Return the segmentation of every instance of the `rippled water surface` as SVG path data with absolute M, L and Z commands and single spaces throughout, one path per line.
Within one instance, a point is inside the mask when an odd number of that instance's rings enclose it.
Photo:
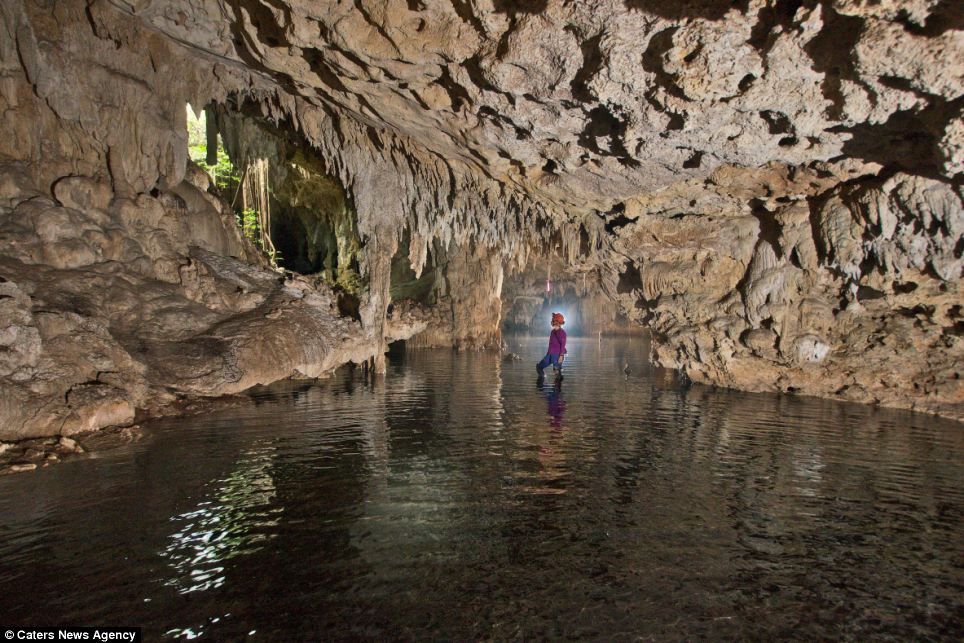
M 509 341 L 523 361 L 501 363 L 496 355 L 429 350 L 392 353 L 387 379 L 369 385 L 347 369 L 321 384 L 271 387 L 241 407 L 151 424 L 143 441 L 27 474 L 0 477 L 0 624 L 142 625 L 148 640 L 198 636 L 213 640 L 372 639 L 658 639 L 740 638 L 959 639 L 964 616 L 964 434 L 962 425 L 926 416 L 818 400 L 681 386 L 672 374 L 646 366 L 647 343 L 638 339 L 571 340 L 571 360 L 562 389 L 536 383 L 533 365 L 544 349 L 545 339 Z

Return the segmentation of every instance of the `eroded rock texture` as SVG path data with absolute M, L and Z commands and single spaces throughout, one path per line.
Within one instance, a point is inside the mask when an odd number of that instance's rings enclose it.
M 55 189 L 59 201 L 36 195 L 0 212 L 0 236 L 9 249 L 0 260 L 0 319 L 4 328 L 0 396 L 0 436 L 6 439 L 40 435 L 70 434 L 133 422 L 136 409 L 152 410 L 185 395 L 211 396 L 242 391 L 254 385 L 293 376 L 318 377 L 349 360 L 361 362 L 371 354 L 371 338 L 351 319 L 340 317 L 331 291 L 313 280 L 285 277 L 258 264 L 259 255 L 241 236 L 231 214 L 226 222 L 215 201 L 187 180 L 170 192 L 84 204 L 76 202 L 77 194 L 108 193 L 105 185 L 71 176 L 69 188 Z M 386 332 L 406 337 L 426 326 L 408 316 Z M 194 209 L 185 207 L 194 198 Z
M 6 35 L 2 41 L 4 130 L 0 168 L 0 244 L 0 439 L 75 433 L 132 422 L 137 411 L 153 411 L 180 397 L 222 395 L 291 376 L 317 377 L 348 361 L 364 362 L 382 342 L 410 336 L 426 327 L 407 310 L 381 321 L 377 338 L 353 319 L 340 316 L 333 293 L 316 279 L 286 276 L 269 269 L 266 260 L 242 236 L 227 205 L 208 193 L 208 176 L 187 163 L 183 126 L 186 90 L 218 87 L 216 67 L 191 77 L 192 61 L 161 36 L 151 35 L 122 16 L 120 23 L 109 22 L 114 10 L 58 3 L 2 6 Z
M 626 317 L 652 328 L 656 362 L 683 369 L 695 380 L 757 390 L 790 390 L 963 416 L 961 318 L 964 37 L 961 5 L 949 1 L 767 0 L 664 2 L 657 0 L 459 0 L 91 0 L 11 0 L 0 6 L 0 90 L 4 136 L 0 138 L 0 231 L 3 235 L 0 310 L 1 437 L 72 431 L 126 421 L 149 401 L 184 393 L 214 394 L 293 373 L 315 374 L 348 355 L 380 357 L 388 338 L 429 326 L 421 341 L 474 347 L 497 344 L 503 283 L 550 254 L 563 261 L 572 281 L 617 303 Z M 238 236 L 223 208 L 187 168 L 184 105 L 188 103 L 267 122 L 290 135 L 310 157 L 300 169 L 335 179 L 349 206 L 360 274 L 367 284 L 355 321 L 337 317 L 330 294 L 309 277 L 283 283 Z M 392 308 L 411 322 L 399 332 L 387 320 L 399 253 L 407 253 L 411 283 L 430 273 L 432 296 Z M 254 138 L 240 136 L 234 149 L 253 149 Z M 304 211 L 305 230 L 318 218 Z

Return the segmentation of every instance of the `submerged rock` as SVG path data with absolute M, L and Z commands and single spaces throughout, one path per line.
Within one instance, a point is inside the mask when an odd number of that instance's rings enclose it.
M 7 466 L 5 472 L 14 473 L 24 472 L 27 471 L 31 471 L 37 468 L 37 464 L 33 463 L 15 463 Z
M 74 440 L 65 436 L 60 438 L 57 445 L 67 451 L 78 452 L 83 452 L 83 448 Z

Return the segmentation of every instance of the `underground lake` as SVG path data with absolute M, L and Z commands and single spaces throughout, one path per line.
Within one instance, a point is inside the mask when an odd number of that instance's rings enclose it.
M 161 419 L 145 424 L 142 439 L 33 472 L 0 479 L 0 621 L 26 623 L 111 623 L 143 626 L 145 640 L 204 638 L 208 640 L 473 639 L 878 639 L 949 640 L 961 631 L 964 436 L 955 422 L 909 412 L 809 398 L 733 391 L 682 382 L 676 374 L 649 365 L 646 337 L 571 339 L 565 381 L 538 383 L 533 365 L 541 354 L 543 338 L 508 337 L 519 360 L 503 360 L 497 353 L 392 347 L 385 378 L 368 379 L 357 369 L 342 368 L 331 379 L 258 388 L 241 404 L 196 416 Z

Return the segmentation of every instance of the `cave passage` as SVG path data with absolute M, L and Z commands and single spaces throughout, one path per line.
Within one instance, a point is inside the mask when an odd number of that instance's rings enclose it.
M 211 176 L 211 191 L 230 206 L 243 233 L 280 269 L 306 275 L 317 275 L 327 283 L 355 296 L 361 294 L 367 285 L 359 264 L 363 245 L 358 232 L 358 216 L 341 182 L 328 172 L 320 155 L 285 123 L 273 123 L 254 111 L 254 106 L 233 95 L 226 102 L 208 105 L 203 111 L 204 118 L 198 118 L 189 105 L 187 114 L 189 158 Z
M 964 526 L 964 304 L 964 2 L 949 0 L 608 0 L 317 0 L 2 0 L 0 21 L 0 620 L 15 627 L 32 623 L 120 624 L 144 627 L 144 639 L 275 640 L 962 640 L 964 593 L 960 544 Z M 564 315 L 568 357 L 551 377 L 535 379 L 545 354 L 562 352 L 549 320 Z

